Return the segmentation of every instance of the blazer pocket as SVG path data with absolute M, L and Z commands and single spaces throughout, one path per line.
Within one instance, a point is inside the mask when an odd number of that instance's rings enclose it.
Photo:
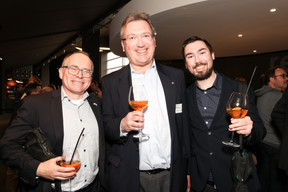
M 110 154 L 108 158 L 108 162 L 112 164 L 113 166 L 118 167 L 119 167 L 120 162 L 121 160 L 118 156 L 114 154 Z

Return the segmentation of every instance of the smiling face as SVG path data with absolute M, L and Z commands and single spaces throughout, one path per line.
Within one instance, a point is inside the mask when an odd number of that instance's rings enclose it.
M 214 53 L 211 53 L 208 48 L 206 44 L 202 41 L 199 40 L 194 42 L 187 44 L 184 50 L 185 61 L 185 65 L 186 67 L 195 78 L 197 80 L 204 80 L 209 78 L 214 70 L 213 69 L 213 61 L 215 58 Z
M 126 40 L 122 40 L 121 43 L 123 50 L 126 54 L 126 55 L 130 62 L 132 68 L 136 71 L 141 73 L 145 72 L 152 65 L 153 61 L 154 54 L 156 46 L 156 41 L 151 28 L 147 22 L 143 20 L 135 20 L 137 21 L 132 21 L 128 23 L 122 28 L 123 32 L 123 38 Z M 135 38 L 134 41 L 130 41 L 132 36 L 133 37 Z
M 91 83 L 92 77 L 84 77 L 83 78 L 81 70 L 77 75 L 72 75 L 68 73 L 68 68 L 60 68 L 59 71 L 59 76 L 61 80 L 62 78 L 62 86 L 65 92 L 70 99 L 72 99 L 77 100 L 82 98 L 84 93 L 89 87 Z M 93 64 L 89 57 L 86 55 L 82 53 L 75 53 L 65 59 L 64 60 L 62 66 L 72 66 L 76 67 L 80 69 L 93 70 Z

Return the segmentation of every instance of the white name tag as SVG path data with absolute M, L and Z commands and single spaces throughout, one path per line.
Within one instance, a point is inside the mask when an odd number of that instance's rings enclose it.
M 178 113 L 182 113 L 182 103 L 178 104 L 176 104 L 175 113 L 177 114 Z

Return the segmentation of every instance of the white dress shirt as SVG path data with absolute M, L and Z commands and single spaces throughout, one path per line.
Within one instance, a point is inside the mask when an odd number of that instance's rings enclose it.
M 165 96 L 161 81 L 158 74 L 156 66 L 154 61 L 152 66 L 147 70 L 145 74 L 137 73 L 131 68 L 132 85 L 141 84 L 145 86 L 148 97 L 148 105 L 147 109 L 144 113 L 144 124 L 143 133 L 148 134 L 150 139 L 146 140 L 142 140 L 139 144 L 140 161 L 139 170 L 151 170 L 161 168 L 165 169 L 170 168 L 171 158 L 171 141 L 170 126 L 169 122 L 167 109 Z
M 87 186 L 94 180 L 99 170 L 98 164 L 99 154 L 99 139 L 98 124 L 95 116 L 86 97 L 90 95 L 86 92 L 81 100 L 73 100 L 69 99 L 62 87 L 61 95 L 62 101 L 63 122 L 64 124 L 64 131 L 63 152 L 70 148 L 74 148 L 77 142 L 79 136 L 83 128 L 85 129 L 80 139 L 77 147 L 77 151 L 80 157 L 81 164 L 80 168 L 77 173 L 75 178 L 71 179 L 71 190 L 73 191 L 78 190 Z M 61 181 L 61 187 L 63 191 L 70 191 L 69 180 Z

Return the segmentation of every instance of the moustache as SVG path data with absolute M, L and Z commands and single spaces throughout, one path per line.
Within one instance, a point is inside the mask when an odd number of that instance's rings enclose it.
M 207 63 L 204 63 L 200 62 L 195 64 L 197 65 L 193 68 L 196 68 L 203 65 L 207 65 Z

